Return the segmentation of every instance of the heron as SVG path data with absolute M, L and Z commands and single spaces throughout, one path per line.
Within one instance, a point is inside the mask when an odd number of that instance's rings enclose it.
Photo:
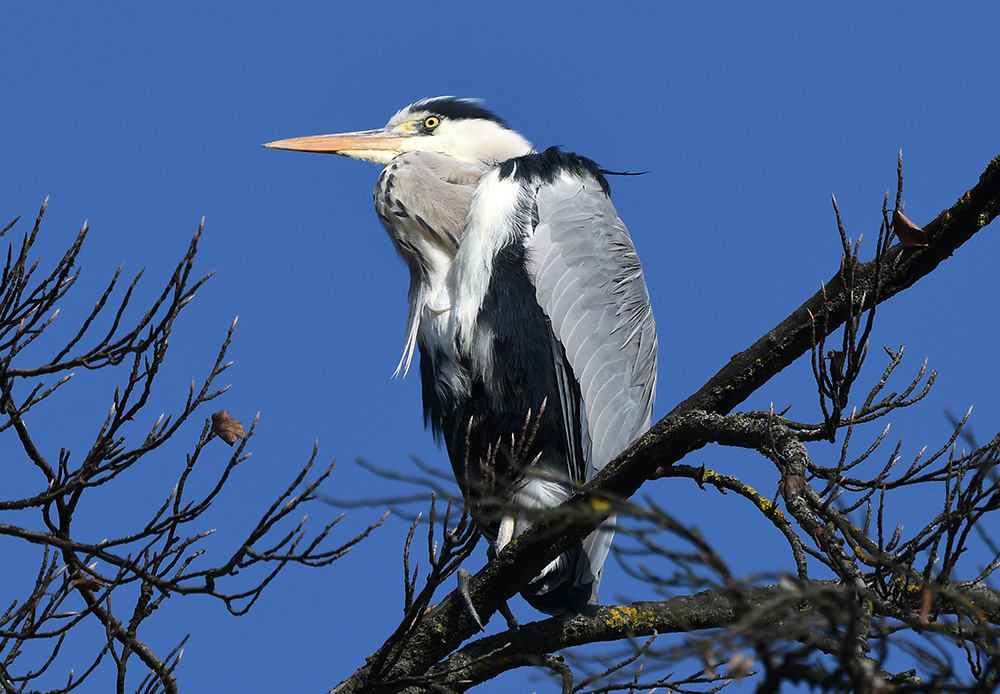
M 418 348 L 425 422 L 445 445 L 458 482 L 477 525 L 498 553 L 544 512 L 559 505 L 650 427 L 656 380 L 657 335 L 648 292 L 634 243 L 613 207 L 606 173 L 592 160 L 554 147 L 540 151 L 478 100 L 446 96 L 422 99 L 398 111 L 381 129 L 278 140 L 265 148 L 337 154 L 383 165 L 374 193 L 375 211 L 409 270 L 408 314 L 403 353 L 395 373 L 405 375 Z M 613 514 L 597 530 L 547 565 L 521 592 L 537 610 L 567 619 L 596 611 L 600 580 L 613 535 Z

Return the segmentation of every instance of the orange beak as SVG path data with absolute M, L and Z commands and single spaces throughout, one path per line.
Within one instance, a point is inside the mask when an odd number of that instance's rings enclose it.
M 384 164 L 402 152 L 402 143 L 413 135 L 378 129 L 345 133 L 292 138 L 270 142 L 262 145 L 267 148 L 306 152 L 331 153 Z

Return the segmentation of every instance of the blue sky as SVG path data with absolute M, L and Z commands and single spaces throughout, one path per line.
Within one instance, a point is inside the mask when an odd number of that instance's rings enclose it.
M 319 440 L 321 460 L 340 461 L 327 491 L 335 497 L 378 497 L 396 489 L 354 465 L 359 456 L 387 468 L 411 470 L 411 454 L 447 470 L 446 460 L 422 425 L 418 378 L 390 379 L 402 348 L 407 277 L 371 207 L 377 167 L 346 159 L 263 150 L 260 143 L 286 137 L 379 127 L 399 108 L 421 97 L 445 94 L 479 97 L 540 148 L 559 144 L 613 169 L 649 172 L 612 181 L 613 197 L 643 259 L 661 338 L 657 415 L 662 415 L 814 292 L 837 268 L 839 247 L 829 196 L 836 193 L 849 235 L 875 243 L 884 191 L 895 188 L 896 152 L 904 151 L 906 213 L 918 224 L 928 222 L 970 187 L 1000 148 L 995 33 L 1000 11 L 994 4 L 879 3 L 804 4 L 511 2 L 492 8 L 471 4 L 177 3 L 143 10 L 127 3 L 5 4 L 0 11 L 0 223 L 22 214 L 21 233 L 49 195 L 40 252 L 52 262 L 87 219 L 93 229 L 83 256 L 83 277 L 60 317 L 82 316 L 120 262 L 129 274 L 145 267 L 147 297 L 165 280 L 204 215 L 199 270 L 216 272 L 179 324 L 149 422 L 184 399 L 189 382 L 205 375 L 232 319 L 239 318 L 222 406 L 246 422 L 261 414 L 252 457 L 215 510 L 221 547 L 290 480 Z M 344 560 L 323 571 L 287 570 L 247 618 L 233 619 L 207 600 L 173 600 L 150 622 L 150 640 L 163 651 L 191 631 L 179 675 L 187 692 L 218 689 L 324 691 L 351 673 L 396 625 L 402 601 L 399 554 L 407 523 L 394 518 Z M 893 435 L 906 433 L 904 456 L 941 442 L 949 429 L 942 407 L 961 412 L 975 404 L 972 428 L 985 441 L 998 429 L 995 268 L 1000 242 L 988 229 L 926 280 L 881 308 L 867 374 L 873 381 L 885 363 L 879 346 L 907 344 L 906 375 L 926 358 L 941 375 L 924 404 L 893 417 Z M 658 482 L 643 491 L 706 533 L 740 572 L 769 571 L 791 566 L 779 540 L 735 499 L 676 482 Z M 84 372 L 37 430 L 52 432 L 45 451 L 85 450 L 110 403 L 114 384 Z M 118 529 L 129 503 L 155 503 L 165 495 L 200 422 L 183 429 L 177 445 L 108 493 L 111 504 L 88 509 L 94 535 Z M 818 417 L 809 365 L 802 359 L 745 404 L 744 409 L 784 408 L 799 421 Z M 761 459 L 708 449 L 690 461 L 747 477 L 769 497 L 778 479 Z M 652 596 L 611 567 L 601 594 L 606 601 Z M 896 509 L 901 518 L 927 518 L 940 502 L 929 495 Z M 375 508 L 350 511 L 341 539 L 381 515 Z M 316 505 L 309 519 L 319 524 L 339 511 Z M 220 444 L 215 451 L 220 466 L 230 451 Z M 525 685 L 555 692 L 552 682 Z M 533 614 L 518 601 L 522 621 Z

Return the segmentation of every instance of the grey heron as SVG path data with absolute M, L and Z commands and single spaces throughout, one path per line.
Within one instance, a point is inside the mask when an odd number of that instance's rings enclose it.
M 457 479 L 478 524 L 497 551 L 526 529 L 542 510 L 557 506 L 649 427 L 655 388 L 657 337 L 646 284 L 632 240 L 612 204 L 604 172 L 591 160 L 553 147 L 541 152 L 477 100 L 440 97 L 421 100 L 397 112 L 383 129 L 296 138 L 267 143 L 270 148 L 338 154 L 384 165 L 374 193 L 376 212 L 410 271 L 409 311 L 404 350 L 396 373 L 408 371 L 415 347 L 419 347 L 425 421 L 445 444 Z M 602 570 L 613 536 L 613 517 L 575 547 L 550 563 L 521 592 L 530 604 L 543 612 L 568 618 L 595 610 Z

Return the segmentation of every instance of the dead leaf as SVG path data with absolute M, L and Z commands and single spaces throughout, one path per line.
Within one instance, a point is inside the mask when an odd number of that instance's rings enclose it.
M 829 350 L 827 354 L 830 360 L 830 365 L 831 377 L 835 384 L 843 379 L 845 358 L 847 354 L 843 351 Z
M 925 247 L 929 245 L 928 238 L 922 228 L 916 225 L 911 221 L 899 210 L 893 210 L 892 226 L 894 231 L 904 247 Z
M 99 590 L 101 588 L 105 586 L 104 582 L 99 579 L 91 577 L 87 577 L 81 578 L 74 579 L 70 582 L 73 587 L 78 588 L 82 588 L 93 591 Z
M 928 586 L 924 586 L 921 592 L 921 598 L 920 621 L 926 624 L 928 620 L 932 603 L 932 591 Z
M 225 409 L 212 414 L 212 424 L 211 431 L 232 447 L 237 440 L 244 438 L 245 434 L 244 428 L 241 422 L 233 417 Z
M 726 677 L 731 680 L 742 680 L 750 674 L 754 665 L 754 659 L 750 656 L 741 652 L 733 655 L 730 659 Z
M 781 479 L 781 491 L 786 502 L 796 499 L 802 495 L 806 484 L 805 476 L 801 474 L 788 474 Z

